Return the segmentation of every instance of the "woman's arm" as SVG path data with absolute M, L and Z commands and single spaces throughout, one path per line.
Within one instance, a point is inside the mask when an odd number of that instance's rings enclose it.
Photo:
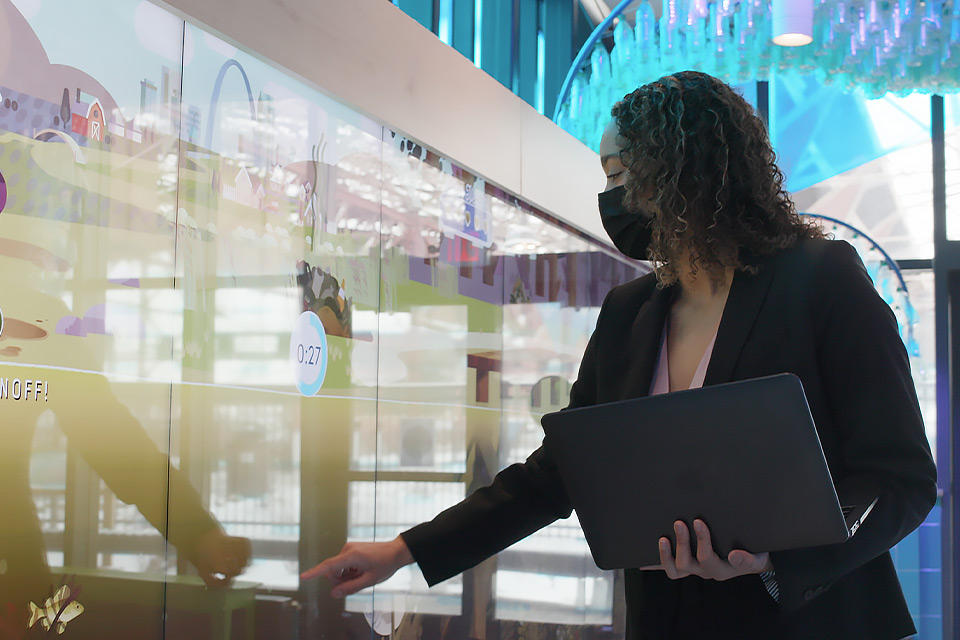
M 339 554 L 301 575 L 304 580 L 321 574 L 335 583 L 333 595 L 340 597 L 385 580 L 403 565 L 415 560 L 431 586 L 460 573 L 560 518 L 569 517 L 572 509 L 553 460 L 542 445 L 522 464 L 514 464 L 499 472 L 490 485 L 478 490 L 456 505 L 442 512 L 430 521 L 413 527 L 391 542 L 349 545 Z M 596 354 L 603 316 L 602 309 L 597 328 L 589 342 L 582 360 L 577 380 L 572 387 L 569 408 L 594 404 L 596 400 Z
M 545 447 L 541 446 L 529 456 L 523 464 L 514 464 L 498 473 L 491 485 L 478 490 L 456 505 L 442 512 L 432 520 L 417 526 L 401 534 L 430 586 L 443 581 L 479 563 L 558 519 L 569 517 L 572 507 L 564 489 L 554 461 Z M 596 353 L 603 312 L 584 354 L 577 379 L 571 389 L 571 398 L 568 409 L 596 403 Z
M 880 499 L 854 536 L 843 544 L 771 553 L 771 558 L 779 585 L 781 606 L 787 610 L 798 608 L 830 588 L 833 582 L 882 554 L 921 524 L 936 500 L 936 471 L 927 441 L 906 351 L 899 335 L 896 319 L 888 305 L 880 298 L 854 249 L 846 242 L 831 242 L 821 257 L 810 302 L 815 325 L 819 373 L 842 456 L 832 467 L 845 469 L 844 476 L 834 478 L 841 505 L 862 498 L 865 488 L 879 489 Z

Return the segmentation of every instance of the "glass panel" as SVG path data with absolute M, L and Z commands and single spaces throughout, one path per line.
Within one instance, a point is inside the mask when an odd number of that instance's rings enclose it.
M 541 415 L 567 406 L 571 383 L 576 379 L 581 356 L 595 324 L 603 296 L 613 286 L 637 276 L 636 268 L 622 263 L 591 244 L 543 222 L 529 211 L 513 206 L 502 243 L 509 253 L 505 258 L 503 402 L 505 408 L 500 443 L 500 467 L 524 460 L 542 442 Z M 602 626 L 613 626 L 613 598 L 616 584 L 623 579 L 616 573 L 601 571 L 595 566 L 575 514 L 524 539 L 499 555 L 495 576 L 494 615 L 499 620 L 532 623 Z
M 187 496 L 191 517 L 210 519 L 168 456 L 172 348 L 181 341 L 182 305 L 173 293 L 178 121 L 173 78 L 182 58 L 183 22 L 149 3 L 125 0 L 111 3 L 1 3 L 1 37 L 16 54 L 0 62 L 0 171 L 4 179 L 0 209 L 0 308 L 0 397 L 3 439 L 0 468 L 0 625 L 12 638 L 48 632 L 79 637 L 161 637 L 166 560 L 167 478 Z M 164 121 L 148 118 L 140 106 L 142 78 L 165 79 Z M 204 598 L 200 582 L 185 587 Z M 173 537 L 174 543 L 187 544 L 187 537 Z
M 939 501 L 919 529 L 908 536 L 893 549 L 892 553 L 902 587 L 921 639 L 942 639 L 942 554 L 941 505 Z M 911 365 L 930 444 L 936 456 L 936 396 L 934 289 L 934 275 L 932 270 L 903 271 L 910 300 L 916 312 L 914 331 L 917 349 L 911 353 Z
M 403 531 L 431 518 L 438 513 L 462 500 L 465 496 L 463 482 L 433 482 L 426 480 L 379 480 L 375 482 L 358 481 L 350 483 L 350 517 L 348 540 L 353 541 L 391 540 Z M 387 635 L 399 625 L 407 612 L 425 615 L 458 616 L 462 613 L 463 578 L 458 576 L 429 589 L 418 567 L 414 564 L 401 569 L 388 580 L 372 589 L 365 590 L 346 599 L 346 610 L 360 614 L 365 622 L 380 635 Z M 389 622 L 394 626 L 384 627 Z
M 384 271 L 381 329 L 376 508 L 360 510 L 375 519 L 375 539 L 390 539 L 411 524 L 431 517 L 443 504 L 486 485 L 501 468 L 523 459 L 540 444 L 539 415 L 564 406 L 603 297 L 612 285 L 637 276 L 639 268 L 619 261 L 570 233 L 546 222 L 528 207 L 413 142 L 387 132 L 384 171 L 384 220 L 401 214 L 389 236 L 401 238 L 403 262 Z M 362 593 L 347 608 L 361 610 L 376 633 L 429 633 L 435 627 L 429 616 L 437 614 L 468 636 L 507 637 L 522 627 L 535 634 L 547 624 L 611 626 L 616 576 L 596 570 L 575 518 L 545 529 L 469 571 L 427 591 L 417 568 L 408 569 L 373 591 L 372 603 Z M 447 458 L 441 445 L 456 437 L 463 455 Z M 418 615 L 404 617 L 399 614 L 416 609 Z M 395 257 L 388 252 L 385 265 Z
M 184 306 L 183 347 L 176 354 L 182 382 L 174 388 L 173 448 L 227 534 L 252 548 L 252 562 L 230 588 L 236 595 L 230 607 L 244 610 L 243 627 L 253 633 L 253 593 L 270 591 L 269 603 L 256 620 L 275 637 L 294 637 L 296 603 L 319 601 L 321 585 L 315 580 L 301 593 L 300 570 L 336 553 L 356 530 L 373 501 L 351 493 L 350 466 L 377 451 L 366 443 L 368 431 L 376 428 L 380 238 L 381 127 L 191 25 L 186 28 L 193 54 L 184 64 L 181 112 L 185 123 L 181 143 L 178 201 L 177 290 Z M 341 617 L 344 604 L 323 594 L 322 614 L 312 607 L 305 636 L 313 636 L 332 618 Z M 179 572 L 193 573 L 181 559 Z M 177 495 L 171 495 L 171 511 L 175 511 Z M 224 614 L 208 609 L 211 618 Z
M 431 518 L 422 505 L 448 507 L 476 488 L 477 478 L 488 477 L 485 466 L 499 430 L 499 389 L 501 342 L 500 300 L 502 296 L 502 276 L 491 247 L 495 212 L 484 181 L 461 171 L 423 147 L 387 130 L 384 136 L 383 216 L 386 235 L 382 300 L 378 432 L 379 439 L 376 540 L 388 540 L 418 521 Z M 381 617 L 404 609 L 435 615 L 459 616 L 463 612 L 462 591 L 473 575 L 458 576 L 429 590 L 419 570 L 414 565 L 376 589 L 371 607 Z M 432 499 L 416 498 L 433 485 Z M 408 486 L 407 497 L 397 490 Z
M 946 183 L 946 206 L 947 240 L 960 240 L 960 95 L 952 94 L 944 97 L 945 137 Z
M 867 100 L 858 93 L 847 94 L 834 87 L 820 85 L 812 76 L 778 75 L 771 83 L 771 135 L 778 158 L 799 211 L 827 216 L 849 223 L 867 233 L 895 259 L 933 258 L 932 161 L 929 96 L 916 95 L 904 98 L 889 95 L 876 100 Z
M 417 567 L 408 567 L 379 587 L 341 601 L 329 598 L 322 579 L 301 583 L 298 574 L 352 541 L 388 539 L 455 503 L 540 445 L 539 415 L 561 407 L 608 288 L 643 272 L 551 222 L 544 215 L 413 141 L 407 140 L 146 1 L 97 2 L 79 8 L 43 3 L 0 3 L 0 32 L 18 51 L 16 62 L 0 63 L 0 281 L 0 398 L 4 419 L 0 536 L 0 628 L 27 633 L 32 601 L 43 620 L 76 637 L 362 637 L 370 633 L 429 638 L 542 636 L 550 624 L 622 631 L 613 612 L 619 577 L 595 570 L 575 519 L 555 525 L 469 572 L 428 589 Z M 64 610 L 55 622 L 46 618 L 47 604 Z M 229 586 L 205 588 L 242 569 Z M 80 31 L 91 43 L 76 46 Z
M 936 406 L 935 311 L 934 278 L 932 270 L 904 270 L 902 274 L 914 312 L 913 330 L 915 342 L 913 348 L 909 349 L 911 365 L 928 438 L 935 455 L 936 453 Z

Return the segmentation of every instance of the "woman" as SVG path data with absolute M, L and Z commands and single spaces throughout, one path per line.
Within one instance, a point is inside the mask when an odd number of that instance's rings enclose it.
M 854 537 L 840 545 L 755 554 L 735 549 L 725 559 L 714 553 L 705 524 L 676 522 L 675 541 L 660 539 L 660 566 L 625 571 L 628 639 L 681 638 L 844 638 L 897 639 L 915 633 L 888 550 L 921 523 L 936 499 L 935 469 L 925 436 L 908 362 L 892 312 L 877 294 L 855 251 L 848 244 L 824 239 L 821 231 L 795 214 L 763 125 L 740 95 L 714 77 L 691 71 L 671 75 L 637 89 L 613 108 L 614 124 L 605 134 L 600 157 L 609 180 L 599 203 L 605 227 L 618 248 L 631 257 L 652 259 L 656 272 L 613 289 L 606 298 L 571 392 L 571 408 L 790 371 L 801 378 L 842 505 L 869 488 L 881 497 Z M 383 544 L 348 544 L 341 553 L 304 574 L 304 579 L 320 574 L 333 581 L 336 598 L 386 579 L 400 567 L 416 560 L 430 585 L 447 579 L 572 511 L 549 454 L 541 447 L 523 464 L 505 468 L 491 484 L 445 512 Z M 690 534 L 698 537 L 697 555 L 691 555 Z

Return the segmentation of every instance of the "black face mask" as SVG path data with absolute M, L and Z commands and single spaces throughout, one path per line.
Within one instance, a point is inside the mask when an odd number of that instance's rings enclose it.
M 647 259 L 647 250 L 651 240 L 651 232 L 649 225 L 652 217 L 643 212 L 637 212 L 627 211 L 624 206 L 625 186 L 619 186 L 598 195 L 598 201 L 602 224 L 616 248 L 628 257 L 636 259 Z

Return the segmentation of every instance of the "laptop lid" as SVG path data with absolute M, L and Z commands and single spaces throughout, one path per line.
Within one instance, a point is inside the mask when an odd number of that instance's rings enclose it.
M 542 417 L 546 446 L 556 462 L 597 565 L 604 570 L 660 564 L 656 541 L 664 535 L 676 544 L 672 523 L 679 519 L 690 525 L 698 517 L 709 525 L 714 546 L 723 557 L 736 548 L 757 552 L 839 543 L 850 536 L 799 379 L 790 373 L 551 413 Z M 860 523 L 868 502 L 858 501 L 848 512 L 851 522 Z

